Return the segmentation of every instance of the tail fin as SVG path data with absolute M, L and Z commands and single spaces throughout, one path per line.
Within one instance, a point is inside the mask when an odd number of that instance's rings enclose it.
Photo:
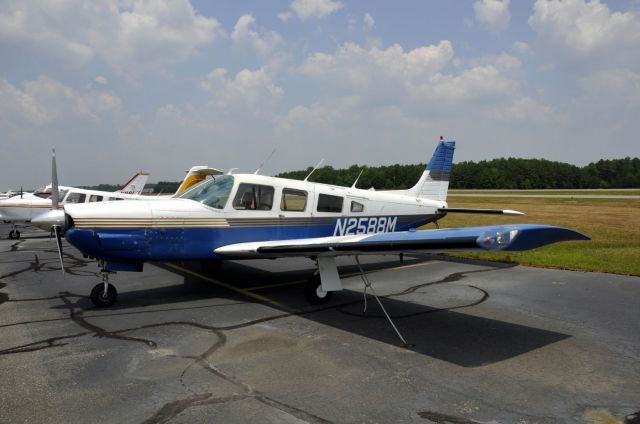
M 135 175 L 122 187 L 116 191 L 117 193 L 128 194 L 140 194 L 142 191 L 150 174 L 141 172 Z
M 434 200 L 445 201 L 447 197 L 450 173 L 451 173 L 453 157 L 455 148 L 455 141 L 443 141 L 438 144 L 431 159 L 421 177 L 415 186 L 406 191 L 407 195 Z
M 184 191 L 188 188 L 204 180 L 209 175 L 220 175 L 224 173 L 217 169 L 204 166 L 193 166 L 187 173 L 183 181 L 175 193 L 176 195 Z

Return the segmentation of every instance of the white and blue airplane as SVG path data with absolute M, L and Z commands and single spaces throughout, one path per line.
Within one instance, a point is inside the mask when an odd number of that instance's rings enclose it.
M 110 306 L 116 302 L 117 290 L 108 281 L 108 273 L 118 271 L 142 271 L 144 262 L 187 260 L 199 260 L 215 269 L 226 260 L 292 257 L 307 257 L 317 262 L 317 271 L 309 280 L 305 289 L 307 300 L 314 305 L 328 302 L 332 292 L 343 289 L 334 258 L 341 255 L 355 256 L 367 254 L 398 254 L 409 251 L 440 252 L 490 250 L 517 251 L 526 250 L 565 240 L 589 240 L 587 236 L 566 228 L 535 224 L 518 224 L 425 230 L 417 230 L 429 222 L 436 222 L 448 213 L 482 213 L 522 215 L 511 210 L 463 209 L 448 208 L 446 200 L 455 142 L 444 141 L 439 143 L 425 170 L 415 186 L 405 190 L 379 191 L 337 186 L 251 174 L 219 175 L 201 182 L 170 199 L 149 201 L 123 201 L 100 204 L 66 205 L 65 212 L 66 239 L 83 253 L 100 261 L 104 280 L 93 288 L 91 298 L 95 306 Z

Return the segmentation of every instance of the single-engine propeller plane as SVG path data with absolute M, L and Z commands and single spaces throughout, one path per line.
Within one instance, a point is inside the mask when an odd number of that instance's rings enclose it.
M 334 258 L 343 255 L 356 256 L 367 254 L 400 254 L 407 251 L 439 252 L 489 250 L 517 251 L 526 250 L 565 240 L 589 240 L 587 236 L 566 228 L 535 224 L 519 224 L 424 230 L 417 229 L 430 222 L 436 222 L 449 213 L 480 213 L 518 215 L 523 213 L 510 210 L 449 208 L 446 201 L 455 143 L 443 140 L 438 146 L 417 183 L 407 190 L 379 191 L 337 186 L 251 174 L 219 175 L 201 182 L 170 199 L 153 201 L 125 201 L 102 204 L 68 205 L 65 210 L 66 239 L 83 253 L 100 260 L 104 280 L 93 288 L 91 298 L 96 306 L 111 306 L 117 299 L 117 290 L 108 281 L 109 273 L 117 271 L 142 271 L 144 262 L 158 261 L 199 260 L 214 268 L 221 265 L 224 260 L 292 257 L 307 257 L 317 262 L 317 271 L 309 280 L 305 289 L 306 299 L 313 304 L 328 303 L 332 292 L 343 289 Z

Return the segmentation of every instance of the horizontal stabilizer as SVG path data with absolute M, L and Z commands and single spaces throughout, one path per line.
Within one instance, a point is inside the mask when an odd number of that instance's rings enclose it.
M 397 232 L 367 235 L 356 235 L 301 239 L 240 243 L 215 248 L 215 254 L 232 257 L 258 258 L 292 256 L 334 256 L 364 254 L 395 253 L 406 251 L 418 251 L 435 252 L 495 250 L 504 251 L 523 251 L 562 241 L 575 240 L 589 240 L 590 238 L 578 232 L 566 228 L 534 224 L 514 224 L 510 225 L 453 228 L 443 229 Z
M 511 210 L 488 209 L 462 208 L 439 208 L 437 212 L 452 213 L 457 213 L 480 214 L 493 214 L 504 215 L 517 216 L 526 215 L 522 212 Z

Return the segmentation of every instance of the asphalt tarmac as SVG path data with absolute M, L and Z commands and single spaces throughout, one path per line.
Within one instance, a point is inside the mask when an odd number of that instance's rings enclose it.
M 99 280 L 98 267 L 64 242 L 65 278 L 61 274 L 55 244 L 46 233 L 24 229 L 22 240 L 6 240 L 9 226 L 1 224 L 0 235 L 0 422 L 131 423 L 326 423 L 638 423 L 640 407 L 640 278 L 461 261 L 435 256 L 406 257 L 403 265 L 394 256 L 363 257 L 369 280 L 411 347 L 405 349 L 373 297 L 368 296 L 364 313 L 363 283 L 351 258 L 340 259 L 346 290 L 336 294 L 330 304 L 312 308 L 303 298 L 303 283 L 313 270 L 313 263 L 307 259 L 228 262 L 219 274 L 205 274 L 197 264 L 147 264 L 143 273 L 118 273 L 110 278 L 121 294 L 115 307 L 96 310 L 87 296 Z

